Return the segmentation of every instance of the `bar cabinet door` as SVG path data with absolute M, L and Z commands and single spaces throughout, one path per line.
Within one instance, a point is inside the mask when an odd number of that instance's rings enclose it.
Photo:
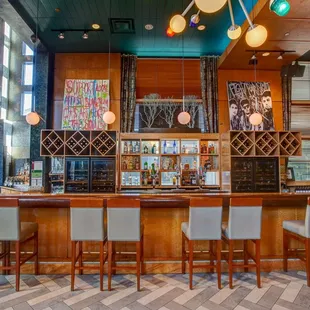
M 253 177 L 254 167 L 254 163 L 252 158 L 245 158 L 235 157 L 237 158 L 232 158 L 231 167 L 231 189 L 233 193 L 249 193 L 254 191 Z
M 254 176 L 255 180 L 254 182 L 255 186 L 254 191 L 257 192 L 279 192 L 279 167 L 278 158 L 256 158 L 254 168 Z
M 115 193 L 115 177 L 116 173 L 115 168 L 115 158 L 105 158 L 103 159 L 91 159 L 91 179 L 90 177 L 91 183 L 91 193 Z
M 65 193 L 89 193 L 89 159 L 85 158 L 66 158 L 65 169 Z

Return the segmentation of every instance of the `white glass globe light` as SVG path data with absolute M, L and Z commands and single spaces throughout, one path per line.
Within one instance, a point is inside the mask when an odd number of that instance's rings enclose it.
M 170 27 L 172 31 L 176 33 L 180 33 L 183 32 L 186 26 L 186 21 L 184 17 L 182 15 L 178 14 L 172 17 L 170 21 Z
M 249 28 L 246 34 L 246 43 L 251 47 L 255 48 L 261 46 L 267 39 L 268 34 L 267 30 L 264 26 L 260 25 L 254 25 L 254 28 Z
M 241 27 L 238 25 L 234 25 L 230 26 L 227 32 L 228 37 L 232 40 L 238 39 L 240 37 L 241 33 Z
M 181 112 L 178 116 L 178 122 L 183 125 L 185 125 L 189 123 L 190 122 L 190 118 L 191 118 L 189 113 L 187 112 L 183 112 L 185 111 Z
M 249 118 L 250 123 L 255 126 L 257 126 L 261 124 L 263 120 L 262 117 L 263 116 L 259 113 L 256 112 L 252 114 Z
M 28 124 L 32 125 L 36 125 L 40 122 L 40 118 L 37 112 L 31 112 L 26 115 L 26 120 Z
M 213 13 L 221 9 L 227 2 L 227 0 L 195 0 L 195 3 L 198 8 L 203 12 L 208 13 Z
M 104 113 L 103 116 L 103 120 L 106 124 L 110 124 L 114 123 L 114 122 L 116 118 L 115 114 L 112 112 L 110 111 L 108 111 Z

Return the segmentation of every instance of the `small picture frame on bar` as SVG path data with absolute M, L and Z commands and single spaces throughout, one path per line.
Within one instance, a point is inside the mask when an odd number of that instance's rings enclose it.
M 294 170 L 294 168 L 290 167 L 288 168 L 287 169 L 287 180 L 292 181 L 296 180 L 295 179 Z

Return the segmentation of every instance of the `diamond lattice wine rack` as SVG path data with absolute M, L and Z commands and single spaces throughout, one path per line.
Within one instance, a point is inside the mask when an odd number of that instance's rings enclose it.
M 62 130 L 41 130 L 41 150 L 40 152 L 41 156 L 107 156 L 116 155 L 117 135 L 116 131 L 84 131 Z

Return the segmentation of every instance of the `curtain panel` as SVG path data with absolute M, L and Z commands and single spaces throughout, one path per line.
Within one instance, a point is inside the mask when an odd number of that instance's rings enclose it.
M 137 60 L 137 56 L 131 55 L 122 55 L 121 58 L 121 132 L 132 132 L 134 129 L 134 122 L 136 103 L 136 82 Z
M 291 126 L 291 111 L 292 91 L 292 78 L 290 77 L 285 76 L 281 78 L 282 80 L 282 94 L 283 114 L 283 129 L 286 130 L 290 130 Z
M 206 132 L 211 133 L 219 133 L 219 115 L 218 92 L 218 68 L 217 70 L 218 56 L 204 56 L 200 58 L 201 87 L 202 93 L 202 99 L 204 110 L 204 116 Z

